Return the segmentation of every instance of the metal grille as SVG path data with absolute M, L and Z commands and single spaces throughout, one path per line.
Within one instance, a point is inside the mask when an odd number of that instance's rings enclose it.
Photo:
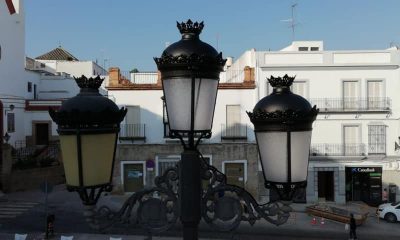
M 386 126 L 384 125 L 370 125 L 368 129 L 368 154 L 386 154 Z
M 179 160 L 180 159 L 170 159 L 172 160 L 164 161 L 160 161 L 158 164 L 158 175 L 162 175 L 165 171 L 166 170 L 169 168 L 174 167 L 176 166 Z

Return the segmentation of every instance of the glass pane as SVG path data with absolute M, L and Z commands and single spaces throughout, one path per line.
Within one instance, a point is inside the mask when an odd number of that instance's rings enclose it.
M 195 130 L 211 130 L 214 110 L 215 109 L 215 105 L 217 93 L 218 81 L 211 79 L 196 79 L 196 87 L 195 110 Z
M 183 79 L 172 79 L 164 80 L 163 83 L 165 94 L 165 98 L 167 107 L 169 124 L 171 129 L 178 130 L 186 130 L 190 129 L 190 97 L 191 81 L 187 79 Z
M 110 182 L 111 172 L 113 160 L 116 137 L 116 133 L 111 133 L 107 134 L 82 135 L 81 142 L 82 140 L 82 150 L 83 168 L 84 186 L 90 186 L 104 184 Z
M 170 128 L 174 130 L 183 130 L 187 131 L 190 130 L 191 118 L 191 79 L 177 78 L 175 79 L 167 79 L 163 81 L 168 114 L 168 119 L 170 124 Z M 194 130 L 210 130 L 211 126 L 215 103 L 218 81 L 211 79 L 196 79 L 195 82 L 194 122 Z
M 256 136 L 259 147 L 263 169 L 265 176 L 267 181 L 278 182 L 287 182 L 287 132 L 256 132 Z
M 66 180 L 66 184 L 68 185 L 75 186 L 79 186 L 79 177 L 78 172 L 79 174 L 78 165 L 78 159 L 76 135 L 60 135 L 60 144 L 65 174 Z
M 311 140 L 311 131 L 306 131 L 302 132 L 291 132 L 291 162 L 292 178 L 292 182 L 298 182 L 307 180 L 307 172 L 308 168 L 309 152 Z

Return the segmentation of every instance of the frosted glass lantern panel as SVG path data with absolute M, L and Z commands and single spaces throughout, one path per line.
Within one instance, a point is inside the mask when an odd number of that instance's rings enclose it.
M 81 135 L 82 164 L 83 186 L 92 186 L 106 184 L 110 182 L 112 165 L 114 154 L 114 150 L 117 134 L 115 133 L 104 133 L 106 134 L 85 135 Z M 80 186 L 79 177 L 78 148 L 77 137 L 76 135 L 60 135 L 60 141 L 67 185 L 74 186 Z
M 287 132 L 256 132 L 256 136 L 264 173 L 266 181 L 275 182 L 287 182 Z
M 305 131 L 301 132 L 291 132 L 291 164 L 292 178 L 292 182 L 299 182 L 307 180 L 308 162 L 309 158 L 309 152 L 311 140 L 311 131 Z
M 170 129 L 173 130 L 189 131 L 191 127 L 191 96 L 192 80 L 185 78 L 175 78 L 171 79 L 163 79 L 163 85 Z M 194 112 L 194 131 L 211 130 L 214 110 L 217 92 L 218 80 L 212 79 L 195 79 L 195 89 Z

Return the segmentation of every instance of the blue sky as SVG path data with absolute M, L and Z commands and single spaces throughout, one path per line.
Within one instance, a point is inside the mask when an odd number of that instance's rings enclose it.
M 280 21 L 291 17 L 291 5 L 296 2 L 295 18 L 298 23 L 295 40 L 323 40 L 325 50 L 368 49 L 385 49 L 393 42 L 400 46 L 400 0 L 247 0 L 204 0 L 198 1 L 182 0 L 54 0 L 25 0 L 26 20 L 26 50 L 28 56 L 35 57 L 61 45 L 80 60 L 98 60 L 100 65 L 117 66 L 126 71 L 137 67 L 140 71 L 153 71 L 157 69 L 152 57 L 159 57 L 164 49 L 167 42 L 173 43 L 181 38 L 176 26 L 176 21 L 185 21 L 189 18 L 195 21 L 204 21 L 205 25 L 201 39 L 222 51 L 224 56 L 238 57 L 246 50 L 253 48 L 260 50 L 278 50 L 290 44 L 292 36 L 288 23 Z

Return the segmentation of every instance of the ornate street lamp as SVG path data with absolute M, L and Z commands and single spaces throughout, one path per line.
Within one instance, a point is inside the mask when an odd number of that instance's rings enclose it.
M 76 96 L 64 102 L 59 110 L 50 109 L 49 113 L 54 122 L 58 124 L 58 129 L 64 166 L 67 187 L 69 191 L 77 191 L 85 205 L 94 206 L 103 191 L 111 191 L 112 185 L 111 186 L 115 154 L 120 123 L 126 115 L 127 110 L 123 108 L 119 109 L 115 103 L 100 94 L 98 89 L 103 81 L 99 76 L 95 78 L 87 78 L 84 76 L 74 79 L 80 88 L 80 93 Z
M 253 123 L 265 181 L 265 186 L 276 190 L 281 200 L 292 200 L 293 196 L 297 188 L 306 187 L 307 183 L 308 162 L 309 158 L 309 151 L 311 140 L 312 124 L 315 119 L 319 111 L 316 106 L 312 107 L 308 101 L 302 97 L 291 92 L 289 87 L 293 84 L 294 77 L 290 77 L 286 75 L 283 77 L 272 77 L 267 79 L 273 88 L 273 93 L 265 97 L 258 102 L 254 108 L 252 113 L 248 112 L 251 122 Z
M 117 223 L 134 224 L 143 227 L 150 233 L 166 231 L 174 226 L 179 216 L 183 225 L 183 239 L 198 239 L 198 225 L 201 218 L 211 226 L 223 231 L 231 231 L 237 228 L 243 220 L 252 224 L 262 219 L 276 225 L 284 224 L 289 218 L 291 209 L 288 201 L 259 204 L 249 192 L 238 186 L 228 184 L 226 176 L 217 169 L 205 162 L 197 148 L 201 139 L 210 138 L 219 80 L 219 75 L 225 63 L 221 53 L 199 39 L 204 24 L 189 21 L 176 24 L 182 35 L 182 39 L 165 49 L 161 57 L 154 59 L 160 71 L 171 136 L 180 139 L 184 149 L 178 166 L 169 168 L 154 180 L 155 186 L 137 191 L 128 198 L 116 213 L 105 205 L 95 210 L 95 205 L 102 191 L 111 189 L 111 182 L 117 138 L 120 123 L 126 114 L 126 109 L 120 109 L 111 101 L 98 93 L 98 89 L 103 80 L 98 77 L 94 79 L 83 77 L 75 79 L 82 90 L 77 96 L 63 103 L 58 111 L 50 110 L 49 113 L 58 126 L 67 184 L 69 190 L 78 192 L 84 204 L 88 206 L 85 212 L 86 219 L 95 230 L 105 230 Z M 289 88 L 294 78 L 286 76 L 282 78 L 274 78 L 268 79 L 274 88 L 273 94 L 261 100 L 255 107 L 253 112 L 248 114 L 255 127 L 255 132 L 267 187 L 272 187 L 278 190 L 282 200 L 291 200 L 295 188 L 306 185 L 309 146 L 311 137 L 311 126 L 316 117 L 318 111 L 303 98 L 290 92 Z M 209 183 L 206 190 L 202 191 L 201 179 Z M 179 180 L 179 193 L 175 193 L 174 186 Z
M 179 180 L 180 218 L 184 228 L 183 235 L 185 239 L 197 239 L 197 230 L 201 214 L 201 163 L 197 149 L 197 145 L 202 138 L 210 138 L 217 94 L 219 79 L 219 75 L 222 70 L 226 60 L 222 58 L 222 53 L 218 53 L 213 47 L 208 44 L 201 41 L 199 36 L 204 26 L 203 22 L 193 22 L 189 19 L 187 22 L 177 23 L 177 27 L 182 35 L 182 40 L 172 44 L 164 50 L 160 58 L 154 58 L 158 68 L 161 73 L 161 77 L 171 135 L 180 139 L 185 149 L 181 156 L 181 160 L 179 170 Z M 183 138 L 187 136 L 188 141 L 186 144 Z M 195 144 L 195 136 L 197 136 L 197 141 Z

